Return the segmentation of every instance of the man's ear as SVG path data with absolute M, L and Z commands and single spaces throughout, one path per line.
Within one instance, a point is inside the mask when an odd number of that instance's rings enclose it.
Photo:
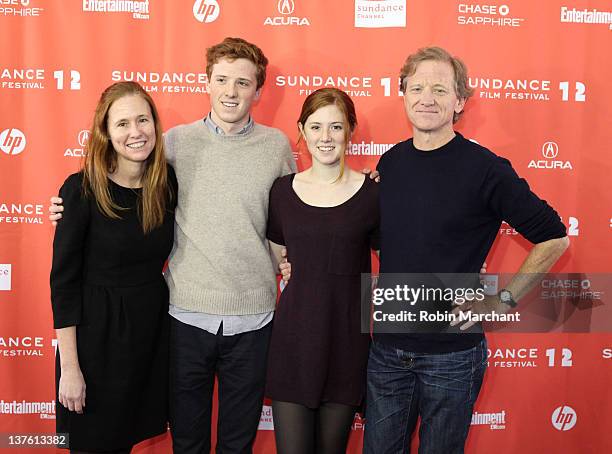
M 464 108 L 467 98 L 459 98 L 457 101 L 454 111 L 458 114 L 462 112 Z

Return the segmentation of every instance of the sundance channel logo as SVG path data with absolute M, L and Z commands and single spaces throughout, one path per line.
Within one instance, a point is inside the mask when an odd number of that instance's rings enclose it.
M 267 405 L 263 405 L 259 423 L 258 430 L 274 430 L 274 425 L 272 407 Z
M 406 27 L 406 0 L 355 0 L 354 21 L 355 28 L 383 28 Z

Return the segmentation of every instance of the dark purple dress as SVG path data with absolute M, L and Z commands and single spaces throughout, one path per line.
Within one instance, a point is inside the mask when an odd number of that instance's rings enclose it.
M 379 208 L 377 184 L 367 178 L 356 194 L 340 205 L 328 208 L 316 207 L 304 203 L 293 190 L 292 184 L 295 174 L 277 178 L 270 192 L 269 216 L 267 236 L 274 243 L 286 245 L 292 268 L 291 279 L 281 295 L 274 319 L 273 332 L 269 351 L 266 396 L 274 400 L 298 403 L 315 409 L 324 401 L 356 406 L 360 405 L 364 396 L 369 334 L 361 333 L 361 314 L 360 303 L 361 273 L 369 273 L 371 269 L 371 248 L 378 249 Z

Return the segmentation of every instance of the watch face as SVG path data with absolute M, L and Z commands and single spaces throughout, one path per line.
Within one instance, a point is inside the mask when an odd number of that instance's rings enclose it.
M 500 293 L 500 298 L 503 302 L 507 302 L 511 300 L 512 300 L 512 298 L 510 292 L 506 290 L 502 290 Z

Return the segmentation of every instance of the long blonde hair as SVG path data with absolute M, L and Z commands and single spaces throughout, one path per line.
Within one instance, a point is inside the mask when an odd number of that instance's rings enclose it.
M 134 95 L 140 96 L 149 104 L 155 125 L 156 141 L 154 148 L 145 163 L 145 167 L 142 179 L 142 193 L 139 200 L 138 213 L 144 233 L 148 233 L 163 223 L 167 202 L 172 196 L 170 187 L 167 180 L 167 166 L 164 149 L 163 133 L 157 110 L 151 97 L 138 83 L 122 81 L 109 86 L 102 94 L 95 111 L 90 137 L 86 145 L 86 155 L 83 167 L 83 190 L 86 195 L 92 194 L 101 212 L 108 217 L 114 219 L 122 219 L 118 212 L 127 209 L 116 204 L 112 199 L 109 191 L 108 174 L 114 172 L 117 168 L 117 154 L 113 147 L 109 138 L 107 123 L 109 109 L 114 102 L 123 97 Z

